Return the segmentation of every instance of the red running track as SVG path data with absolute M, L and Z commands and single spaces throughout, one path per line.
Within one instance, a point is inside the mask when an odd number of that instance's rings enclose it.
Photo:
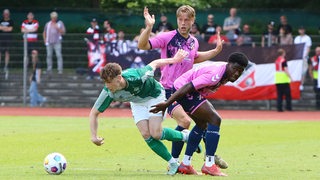
M 261 110 L 217 110 L 223 119 L 230 119 L 253 120 L 299 120 L 316 121 L 320 121 L 320 111 L 303 111 L 281 112 Z M 78 117 L 88 117 L 91 108 L 41 108 L 19 107 L 0 107 L 0 119 L 2 115 L 3 116 L 55 116 Z M 130 109 L 107 109 L 102 115 L 102 117 L 131 117 L 131 113 Z

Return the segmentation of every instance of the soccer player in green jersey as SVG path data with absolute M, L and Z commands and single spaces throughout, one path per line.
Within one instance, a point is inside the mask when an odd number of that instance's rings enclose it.
M 162 123 L 164 115 L 162 112 L 154 114 L 149 112 L 152 106 L 166 100 L 164 89 L 160 83 L 153 78 L 155 69 L 168 64 L 180 63 L 189 53 L 181 49 L 177 52 L 173 58 L 158 59 L 153 61 L 143 68 L 135 69 L 128 69 L 123 71 L 120 65 L 116 63 L 108 63 L 102 70 L 100 74 L 101 79 L 104 81 L 105 85 L 89 114 L 91 135 L 91 141 L 98 146 L 102 145 L 105 140 L 97 135 L 98 125 L 98 118 L 99 114 L 105 111 L 112 101 L 130 102 L 132 112 L 136 126 L 149 147 L 158 155 L 169 163 L 169 169 L 167 173 L 168 175 L 172 175 L 176 174 L 179 164 L 172 156 L 164 144 L 159 140 L 180 141 L 186 141 L 188 138 L 188 132 L 186 131 L 182 132 L 167 128 L 162 128 Z

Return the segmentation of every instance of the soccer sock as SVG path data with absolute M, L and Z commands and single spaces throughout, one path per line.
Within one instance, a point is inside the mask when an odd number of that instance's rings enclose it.
M 173 157 L 168 161 L 170 164 L 173 163 L 179 162 L 174 158 Z
M 183 141 L 174 141 L 176 142 L 172 142 L 172 149 L 171 153 L 174 158 L 179 158 L 179 156 L 182 150 L 184 143 Z M 178 125 L 175 129 L 175 130 L 180 131 L 184 130 L 185 128 L 182 127 Z
M 208 124 L 208 127 L 205 135 L 206 137 L 206 145 L 205 143 L 206 151 L 206 155 L 209 156 L 214 156 L 215 153 L 217 148 L 220 136 L 219 132 L 220 128 L 220 127 L 213 125 Z
M 182 163 L 187 166 L 189 166 L 191 163 L 191 156 L 185 155 L 184 156 Z
M 151 149 L 158 155 L 165 160 L 169 162 L 172 158 L 172 157 L 165 145 L 159 140 L 157 140 L 151 137 L 147 138 L 149 139 L 145 139 L 146 142 Z
M 184 138 L 183 134 L 179 131 L 174 130 L 169 128 L 163 128 L 161 139 L 161 140 L 176 141 L 182 141 Z
M 202 138 L 202 136 L 204 132 L 205 131 L 201 129 L 201 128 L 196 125 L 195 125 L 191 131 L 189 135 L 189 139 L 187 143 L 187 146 L 185 155 L 192 156 L 195 151 L 197 148 Z
M 205 135 L 207 130 L 205 130 L 204 135 L 203 133 L 202 139 L 205 145 L 206 141 L 206 136 Z
M 215 164 L 214 156 L 206 156 L 205 161 L 205 166 L 210 167 L 214 164 Z

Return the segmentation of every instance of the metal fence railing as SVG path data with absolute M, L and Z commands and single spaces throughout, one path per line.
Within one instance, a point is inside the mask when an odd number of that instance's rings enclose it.
M 86 34 L 72 33 L 64 35 L 62 45 L 62 51 L 64 62 L 64 68 L 68 68 L 87 67 L 88 60 L 87 55 L 87 45 L 84 39 L 86 36 Z M 10 49 L 10 59 L 9 68 L 13 69 L 18 68 L 18 69 L 23 68 L 24 49 L 23 46 L 23 35 L 20 33 L 13 34 L 13 38 Z M 39 53 L 39 57 L 41 61 L 45 64 L 46 54 L 46 48 L 43 42 L 42 37 L 42 33 L 37 36 L 40 38 L 36 44 L 36 48 L 38 49 Z M 320 35 L 311 35 L 312 41 L 313 41 L 313 45 L 311 50 L 311 54 L 315 53 L 314 52 L 314 47 L 320 45 Z M 130 48 L 137 48 L 135 43 L 131 41 L 135 35 L 131 34 L 126 34 L 126 38 L 131 42 Z M 253 40 L 257 46 L 261 46 L 261 35 L 253 35 Z M 2 62 L 1 60 L 0 68 L 3 68 L 4 64 L 4 58 L 2 53 Z M 56 58 L 54 53 L 53 58 L 54 66 L 56 66 Z

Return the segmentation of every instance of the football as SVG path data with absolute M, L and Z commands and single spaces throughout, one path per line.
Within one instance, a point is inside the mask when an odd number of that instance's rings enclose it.
M 49 154 L 45 157 L 44 162 L 44 167 L 46 172 L 53 175 L 59 175 L 64 172 L 67 166 L 67 162 L 65 158 L 62 154 L 55 152 L 50 154 Z

